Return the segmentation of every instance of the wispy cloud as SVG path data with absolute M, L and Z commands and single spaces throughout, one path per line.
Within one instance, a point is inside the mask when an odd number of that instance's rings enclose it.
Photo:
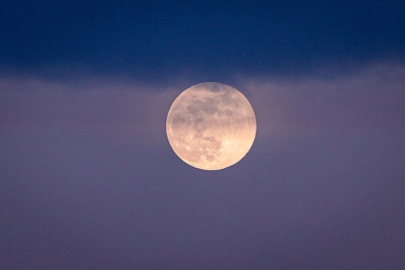
M 257 79 L 253 78 L 246 80 L 245 85 L 251 95 L 251 100 L 258 115 L 261 135 L 268 136 L 284 136 L 326 131 L 334 131 L 339 130 L 344 133 L 366 128 L 376 131 L 384 131 L 393 132 L 405 129 L 405 82 L 405 67 L 398 65 L 375 64 L 349 75 L 331 76 L 329 78 L 313 76 L 298 79 L 290 78 Z
M 258 138 L 286 136 L 303 136 L 316 132 L 330 131 L 351 132 L 361 129 L 368 129 L 376 131 L 402 132 L 405 127 L 405 67 L 400 65 L 374 64 L 353 74 L 329 77 L 311 76 L 298 78 L 243 78 L 236 82 L 252 103 L 258 119 Z M 109 135 L 129 135 L 150 140 L 165 140 L 165 124 L 166 116 L 171 104 L 178 94 L 184 89 L 173 83 L 166 87 L 146 85 L 132 80 L 108 79 L 93 77 L 77 79 L 71 82 L 46 80 L 33 77 L 9 77 L 3 76 L 0 80 L 0 105 L 1 109 L 0 120 L 0 127 L 3 131 L 10 127 L 61 129 L 74 130 L 78 132 L 104 132 Z
M 161 92 L 152 87 L 132 82 L 123 82 L 115 80 L 95 80 L 94 78 L 86 79 L 76 82 L 61 82 L 49 81 L 33 78 L 8 78 L 2 77 L 0 81 L 0 105 L 1 109 L 0 120 L 0 129 L 4 130 L 8 128 L 57 129 L 69 130 L 81 133 L 96 132 L 104 132 L 110 135 L 142 137 L 152 139 L 157 139 L 156 133 L 164 131 L 165 117 L 176 94 L 170 87 Z

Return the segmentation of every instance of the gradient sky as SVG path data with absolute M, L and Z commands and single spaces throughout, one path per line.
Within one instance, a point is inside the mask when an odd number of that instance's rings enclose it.
M 179 2 L 163 1 L 16 1 L 0 3 L 0 269 L 70 269 L 75 270 L 86 269 L 242 269 L 405 269 L 405 5 L 403 1 L 226 1 Z M 256 113 L 258 132 L 253 148 L 242 161 L 225 170 L 209 172 L 196 169 L 182 162 L 171 149 L 166 137 L 165 124 L 167 113 L 173 101 L 184 89 L 203 81 L 216 81 L 236 87 L 249 99 Z

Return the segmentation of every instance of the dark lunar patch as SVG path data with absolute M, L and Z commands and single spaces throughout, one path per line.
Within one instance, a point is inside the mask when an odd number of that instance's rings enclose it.
M 219 99 L 222 103 L 236 107 L 239 107 L 239 104 L 237 100 L 231 97 L 233 96 L 229 93 L 226 93 L 224 94 L 220 96 L 219 95 Z
M 185 123 L 189 122 L 189 119 L 183 115 L 175 115 L 172 120 L 172 126 L 177 126 L 187 124 Z
M 196 115 L 203 109 L 204 105 L 202 102 L 198 101 L 194 101 L 193 103 L 187 106 L 187 111 L 193 115 Z
M 207 114 L 212 115 L 220 111 L 218 107 L 219 101 L 211 99 L 210 99 L 204 104 L 203 108 L 203 112 Z
M 204 140 L 208 142 L 209 142 L 210 145 L 216 148 L 220 148 L 221 144 L 221 141 L 216 140 L 214 137 L 203 137 Z
M 231 109 L 226 109 L 224 112 L 224 113 L 226 116 L 230 116 L 233 115 L 233 111 L 229 110 Z
M 221 87 L 220 89 L 219 85 L 215 84 L 210 84 L 209 91 L 212 92 L 216 93 L 221 91 Z

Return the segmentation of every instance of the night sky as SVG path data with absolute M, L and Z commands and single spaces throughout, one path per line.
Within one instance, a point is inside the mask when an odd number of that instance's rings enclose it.
M 190 1 L 182 3 L 178 1 L 22 1 L 17 0 L 0 2 L 0 270 L 177 269 L 248 269 L 341 269 L 394 270 L 405 269 L 405 1 Z M 179 159 L 170 147 L 165 130 L 166 117 L 173 100 L 186 88 L 205 81 L 221 82 L 237 88 L 249 99 L 256 113 L 258 132 L 250 153 L 236 165 L 220 171 L 197 170 Z

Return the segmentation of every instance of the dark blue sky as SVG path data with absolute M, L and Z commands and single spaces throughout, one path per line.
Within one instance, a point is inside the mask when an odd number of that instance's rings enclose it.
M 235 73 L 255 75 L 268 72 L 279 73 L 298 73 L 325 66 L 350 61 L 351 65 L 359 65 L 372 60 L 403 59 L 405 52 L 405 5 L 403 1 L 209 1 L 183 3 L 167 1 L 10 1 L 1 4 L 0 15 L 1 19 L 0 30 L 1 39 L 0 56 L 1 68 L 7 71 L 11 69 L 35 72 L 49 66 L 60 66 L 100 73 L 125 73 L 143 80 L 148 80 L 180 74 L 218 78 Z
M 273 269 L 390 270 L 405 269 L 405 62 L 405 1 L 210 1 L 190 1 L 186 3 L 163 1 L 16 1 L 0 2 L 0 270 L 99 270 L 122 269 L 264 270 Z M 201 171 L 182 162 L 171 149 L 166 136 L 165 125 L 167 114 L 173 101 L 186 88 L 205 81 L 216 81 L 236 87 L 249 99 L 255 111 L 258 127 L 256 139 L 250 152 L 239 163 L 224 170 L 213 172 Z

